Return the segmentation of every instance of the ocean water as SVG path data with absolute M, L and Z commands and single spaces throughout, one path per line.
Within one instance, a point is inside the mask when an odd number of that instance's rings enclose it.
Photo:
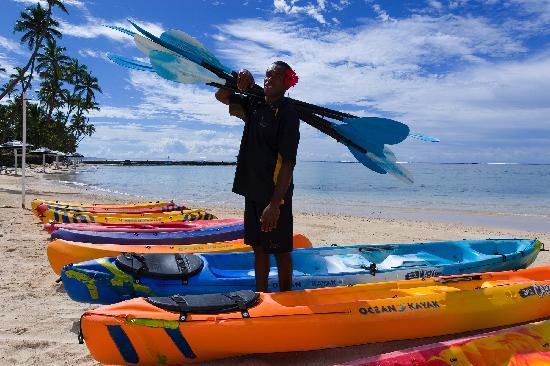
M 297 162 L 294 178 L 294 211 L 343 215 L 435 220 L 475 224 L 480 223 L 488 226 L 550 232 L 550 165 L 482 164 L 447 164 L 413 163 L 405 165 L 413 175 L 416 183 L 407 185 L 390 176 L 376 174 L 356 163 L 320 162 Z M 190 202 L 215 204 L 234 207 L 244 207 L 243 198 L 231 192 L 235 166 L 98 166 L 79 170 L 75 173 L 48 176 L 63 183 L 79 185 L 113 195 L 131 196 L 137 199 L 174 200 L 181 203 Z

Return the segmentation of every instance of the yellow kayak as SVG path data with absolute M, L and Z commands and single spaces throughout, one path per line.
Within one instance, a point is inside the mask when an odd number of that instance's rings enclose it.
M 42 212 L 39 217 L 44 224 L 51 222 L 74 223 L 107 223 L 111 224 L 124 223 L 140 223 L 163 222 L 175 222 L 199 220 L 205 220 L 216 219 L 217 217 L 202 210 L 197 209 L 166 212 L 133 214 L 129 213 L 96 213 L 92 214 L 87 212 L 63 211 L 49 209 Z
M 125 204 L 121 203 L 97 204 L 99 203 L 84 203 L 68 202 L 56 201 L 42 200 L 36 199 L 32 201 L 31 205 L 33 213 L 37 214 L 36 210 L 39 205 L 43 204 L 55 206 L 77 207 L 84 208 L 117 208 L 115 209 L 124 208 L 149 208 L 165 206 L 173 204 L 173 202 L 161 201 L 156 201 L 132 203 Z

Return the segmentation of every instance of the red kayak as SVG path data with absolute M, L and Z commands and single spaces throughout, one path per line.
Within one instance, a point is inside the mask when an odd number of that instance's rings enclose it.
M 173 202 L 166 204 L 168 205 L 153 207 L 119 207 L 115 208 L 107 207 L 88 207 L 82 206 L 82 207 L 62 205 L 42 204 L 36 207 L 36 210 L 39 215 L 46 210 L 50 209 L 59 210 L 63 210 L 81 212 L 86 212 L 94 214 L 99 213 L 113 213 L 122 214 L 126 213 L 130 214 L 153 213 L 169 212 L 187 210 L 188 208 L 182 205 L 178 205 Z
M 113 224 L 91 223 L 58 223 L 54 222 L 43 225 L 44 229 L 50 233 L 60 228 L 79 231 L 112 232 L 130 232 L 134 233 L 173 232 L 188 231 L 223 226 L 239 224 L 243 223 L 242 219 L 229 218 L 229 219 L 200 220 L 180 222 L 171 222 L 133 223 Z
M 420 366 L 477 365 L 481 366 L 544 365 L 550 365 L 550 320 L 547 320 L 474 336 L 447 341 L 366 358 L 343 364 L 338 366 L 407 366 L 411 365 Z

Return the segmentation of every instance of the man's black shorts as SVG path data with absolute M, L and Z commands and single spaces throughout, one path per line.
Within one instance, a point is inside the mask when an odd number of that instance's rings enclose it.
M 249 199 L 245 199 L 244 228 L 244 240 L 245 244 L 253 246 L 261 246 L 265 252 L 270 254 L 287 253 L 292 251 L 293 247 L 293 227 L 292 200 L 285 200 L 284 204 L 280 206 L 280 214 L 276 228 L 269 232 L 262 232 L 260 220 L 264 209 L 267 207 L 268 203 L 261 204 Z

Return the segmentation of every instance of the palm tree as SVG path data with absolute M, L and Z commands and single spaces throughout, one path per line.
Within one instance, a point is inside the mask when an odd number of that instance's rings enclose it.
M 98 83 L 98 79 L 90 74 L 91 73 L 86 73 L 83 78 L 82 83 L 81 90 L 85 96 L 84 98 L 86 106 L 91 105 L 89 106 L 95 105 L 95 92 L 103 93 Z M 83 109 L 89 109 L 88 107 Z
M 45 105 L 46 115 L 46 121 L 49 121 L 54 111 L 64 105 L 64 97 L 65 89 L 63 89 L 63 83 L 58 79 L 54 77 L 47 77 L 42 80 L 38 94 L 40 101 Z
M 76 110 L 75 115 L 81 115 L 85 111 L 95 110 L 99 110 L 98 105 L 95 100 L 95 93 L 97 92 L 102 93 L 102 91 L 98 84 L 98 79 L 91 75 L 87 70 L 81 74 L 78 85 L 75 85 L 75 91 L 76 95 L 74 101 L 76 104 Z
M 52 41 L 48 41 L 47 45 L 43 52 L 38 54 L 36 69 L 43 81 L 40 85 L 39 96 L 46 106 L 47 113 L 46 120 L 50 120 L 54 109 L 59 107 L 63 104 L 64 92 L 62 80 L 64 79 L 65 69 L 67 63 L 70 58 L 63 53 L 67 50 L 63 47 L 59 47 Z
M 66 51 L 66 47 L 58 47 L 55 41 L 48 40 L 47 44 L 42 53 L 37 54 L 37 61 L 36 70 L 40 72 L 40 76 L 43 77 L 47 74 L 52 75 L 59 79 L 62 79 L 64 70 L 70 59 L 64 52 Z
M 56 28 L 60 25 L 56 20 L 52 18 L 52 11 L 55 6 L 68 14 L 62 0 L 47 0 L 48 8 L 44 9 L 39 3 L 34 6 L 28 7 L 25 12 L 21 12 L 20 19 L 15 23 L 14 32 L 25 32 L 21 39 L 21 43 L 26 43 L 32 53 L 27 63 L 21 70 L 18 76 L 10 81 L 4 90 L 0 94 L 0 100 L 6 95 L 11 93 L 16 84 L 25 78 L 25 74 L 30 70 L 29 74 L 30 76 L 24 84 L 22 92 L 24 92 L 30 85 L 34 71 L 34 63 L 40 48 L 42 47 L 44 40 L 48 40 L 52 41 L 56 38 L 61 38 L 61 34 Z
M 13 87 L 6 93 L 11 99 L 11 94 L 18 94 L 19 91 L 17 87 L 17 83 L 20 82 L 22 87 L 25 83 L 30 81 L 30 75 L 24 76 L 24 77 L 20 79 L 20 76 L 23 70 L 19 67 L 15 67 L 15 72 L 9 75 L 10 79 L 9 80 L 2 88 L 3 90 L 7 90 L 7 87 L 13 83 Z
M 81 99 L 80 94 L 83 87 L 81 83 L 85 76 L 88 72 L 86 65 L 80 64 L 79 60 L 75 58 L 71 58 L 65 66 L 65 79 L 64 81 L 71 85 L 73 88 L 72 92 L 67 92 L 65 95 L 65 102 L 68 107 L 68 111 L 66 115 L 65 122 L 66 124 L 68 121 L 70 116 L 77 106 L 81 103 Z

